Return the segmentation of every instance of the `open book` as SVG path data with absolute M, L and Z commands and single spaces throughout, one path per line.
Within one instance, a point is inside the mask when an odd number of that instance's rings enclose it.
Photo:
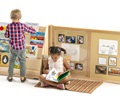
M 64 72 L 60 75 L 57 74 L 59 73 L 54 67 L 48 74 L 46 78 L 46 80 L 52 81 L 55 82 L 59 82 L 64 78 L 70 74 L 70 70 L 68 70 Z

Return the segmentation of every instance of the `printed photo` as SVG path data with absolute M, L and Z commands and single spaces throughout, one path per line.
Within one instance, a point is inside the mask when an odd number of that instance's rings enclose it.
M 75 43 L 75 36 L 66 36 L 66 43 Z
M 74 70 L 75 68 L 75 64 L 72 62 L 70 62 L 70 66 L 71 70 Z
M 106 74 L 107 70 L 107 67 L 106 66 L 96 65 L 95 68 L 95 73 L 98 74 Z
M 83 44 L 84 42 L 84 37 L 82 36 L 77 36 L 77 43 L 79 44 Z
M 83 70 L 83 64 L 79 63 L 76 63 L 75 66 L 75 70 Z
M 108 75 L 119 75 L 120 77 L 120 68 L 113 67 L 109 67 L 108 70 Z
M 64 42 L 65 40 L 65 35 L 63 34 L 58 34 L 58 42 Z
M 108 65 L 111 66 L 116 66 L 117 64 L 117 58 L 115 57 L 109 57 L 108 60 Z
M 99 39 L 99 54 L 113 55 L 117 55 L 118 53 L 118 41 L 114 40 L 111 40 Z

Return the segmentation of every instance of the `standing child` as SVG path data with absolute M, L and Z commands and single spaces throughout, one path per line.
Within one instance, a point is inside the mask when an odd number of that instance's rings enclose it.
M 45 86 L 43 87 L 48 86 L 50 86 L 48 85 L 56 87 L 60 89 L 65 89 L 64 83 L 65 85 L 68 81 L 69 83 L 69 77 L 66 77 L 62 79 L 59 83 L 51 82 L 53 81 L 46 80 L 46 77 L 49 72 L 52 68 L 55 68 L 61 75 L 65 70 L 63 69 L 69 70 L 70 68 L 67 62 L 64 58 L 61 57 L 61 51 L 64 51 L 64 55 L 66 52 L 66 50 L 62 48 L 54 46 L 52 46 L 49 48 L 50 54 L 50 56 L 44 64 L 43 73 L 39 78 L 41 82 L 41 86 Z
M 25 82 L 26 80 L 25 73 L 26 75 L 26 59 L 25 50 L 26 52 L 25 47 L 25 32 L 32 33 L 36 33 L 35 29 L 34 29 L 31 27 L 29 27 L 24 24 L 20 22 L 21 16 L 22 18 L 21 11 L 19 9 L 15 9 L 11 11 L 10 16 L 10 17 L 12 21 L 12 23 L 8 24 L 6 29 L 5 36 L 5 37 L 10 39 L 9 44 L 10 42 L 10 58 L 9 62 L 8 75 L 7 79 L 10 83 L 13 79 L 13 74 L 14 64 L 17 57 L 18 57 L 20 64 L 20 78 L 21 82 Z

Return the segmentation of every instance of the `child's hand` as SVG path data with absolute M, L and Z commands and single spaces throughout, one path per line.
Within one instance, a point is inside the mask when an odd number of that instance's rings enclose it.
M 59 72 L 58 75 L 59 76 L 63 73 L 61 72 Z
M 25 32 L 25 35 L 31 35 L 27 32 Z

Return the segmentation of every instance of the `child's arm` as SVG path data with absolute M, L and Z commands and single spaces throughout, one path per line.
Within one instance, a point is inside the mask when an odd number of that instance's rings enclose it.
M 35 29 L 24 24 L 25 26 L 25 32 L 32 33 L 36 33 L 36 30 Z
M 70 65 L 69 67 L 68 63 L 66 59 L 63 59 L 63 63 L 66 70 L 70 70 Z
M 9 38 L 9 25 L 7 25 L 5 34 L 3 35 L 7 38 Z

